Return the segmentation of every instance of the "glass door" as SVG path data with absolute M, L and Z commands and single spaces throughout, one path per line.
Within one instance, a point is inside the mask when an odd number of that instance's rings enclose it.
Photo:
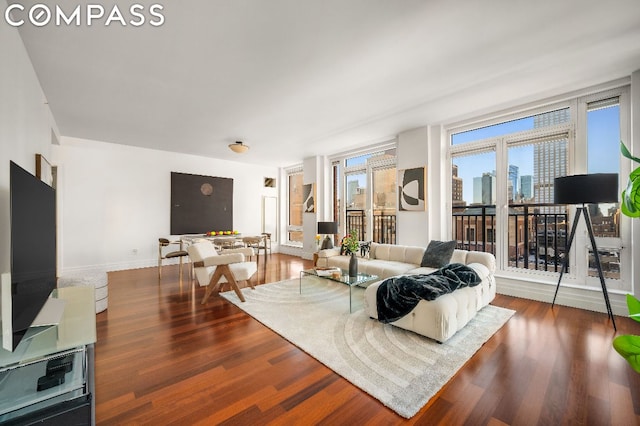
M 362 172 L 353 172 L 346 175 L 346 189 L 345 193 L 346 203 L 346 226 L 344 230 L 344 234 L 355 232 L 358 239 L 362 241 L 366 239 L 368 227 L 366 214 L 369 201 L 367 195 L 367 174 Z
M 392 244 L 396 244 L 396 216 L 397 196 L 396 169 L 395 165 L 372 167 L 370 164 L 369 168 L 372 184 L 372 201 L 371 199 L 372 211 L 370 229 L 372 230 L 372 234 L 369 239 L 375 242 Z
M 369 241 L 396 244 L 396 234 L 397 176 L 395 164 L 395 147 L 388 149 L 343 159 L 333 163 L 333 172 L 334 182 L 338 182 L 334 187 L 334 208 L 340 217 L 344 217 L 344 221 L 339 220 L 341 236 L 352 231 L 360 241 Z

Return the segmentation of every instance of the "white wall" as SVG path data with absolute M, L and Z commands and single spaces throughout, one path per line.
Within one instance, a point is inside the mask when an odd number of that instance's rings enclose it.
M 443 127 L 439 125 L 429 126 L 428 162 L 427 181 L 432 183 L 427 185 L 428 215 L 428 220 L 427 227 L 429 240 L 447 240 L 451 238 L 451 234 L 448 231 L 448 222 L 450 219 L 449 208 L 451 204 L 451 187 L 452 179 L 446 179 L 448 168 L 446 155 L 448 146 L 448 142 L 444 134 Z M 429 241 L 425 241 L 426 246 Z
M 2 60 L 0 68 L 0 272 L 10 272 L 10 266 L 9 161 L 13 161 L 35 175 L 35 154 L 40 153 L 50 160 L 52 132 L 56 132 L 56 127 L 38 80 L 17 30 L 7 25 L 0 25 L 0 56 Z
M 54 151 L 55 159 L 59 171 L 58 194 L 61 212 L 60 226 L 63 232 L 59 247 L 64 271 L 95 269 L 118 270 L 157 265 L 157 238 L 170 235 L 170 172 L 178 172 L 232 178 L 234 182 L 233 227 L 245 235 L 259 234 L 262 230 L 262 199 L 264 195 L 277 196 L 277 188 L 265 188 L 263 179 L 277 175 L 277 169 L 195 156 L 81 139 L 63 137 Z

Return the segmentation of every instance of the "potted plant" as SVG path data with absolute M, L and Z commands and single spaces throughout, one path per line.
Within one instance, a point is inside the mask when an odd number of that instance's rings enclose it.
M 640 336 L 634 335 L 619 335 L 613 341 L 613 347 L 630 365 L 636 372 L 640 373 Z M 640 301 L 630 294 L 627 294 L 627 301 L 630 317 L 640 323 Z
M 360 246 L 359 242 L 356 236 L 356 232 L 353 230 L 343 238 L 341 244 L 341 250 L 344 254 L 351 255 L 349 266 L 349 276 L 353 277 L 357 276 L 357 262 L 356 253 L 358 253 Z
M 640 166 L 630 173 L 626 188 L 622 191 L 621 198 L 621 212 L 630 217 L 640 217 Z M 615 338 L 612 343 L 614 348 L 630 365 L 636 372 L 640 373 L 640 336 L 634 335 L 620 335 Z M 630 316 L 634 320 L 640 322 L 640 301 L 630 294 L 627 294 L 627 304 Z M 640 163 L 640 159 L 633 157 L 624 144 L 621 141 L 621 152 L 623 156 L 633 161 Z
M 350 231 L 350 233 L 343 237 L 341 244 L 344 254 L 350 255 L 351 254 L 356 254 L 359 250 L 360 247 L 359 242 L 356 236 L 356 231 Z

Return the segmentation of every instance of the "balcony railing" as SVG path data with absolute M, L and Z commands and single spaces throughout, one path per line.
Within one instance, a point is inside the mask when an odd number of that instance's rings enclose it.
M 396 215 L 392 214 L 384 214 L 374 212 L 373 219 L 373 226 L 372 241 L 379 243 L 396 244 Z M 366 234 L 366 217 L 365 210 L 347 210 L 346 221 L 346 232 L 355 231 L 359 240 L 364 241 Z
M 549 204 L 510 204 L 507 221 L 508 255 L 508 265 L 513 268 L 559 272 L 567 250 L 568 218 L 565 205 Z M 496 222 L 495 205 L 473 205 L 462 207 L 455 207 L 452 216 L 452 227 L 455 240 L 459 249 L 482 251 L 496 254 Z M 376 212 L 373 217 L 373 242 L 396 244 L 396 215 Z M 359 240 L 365 240 L 367 222 L 365 210 L 347 210 L 346 223 L 346 231 L 355 231 Z M 602 236 L 620 235 L 616 220 L 593 218 L 598 233 Z M 601 256 L 611 257 L 611 275 L 606 277 L 619 278 L 619 254 L 602 252 Z
M 567 249 L 567 229 L 568 223 L 565 205 L 545 204 L 510 204 L 508 216 L 508 256 L 509 266 L 517 268 L 559 272 Z M 496 253 L 496 226 L 495 205 L 474 205 L 467 207 L 455 208 L 452 217 L 452 227 L 458 248 Z

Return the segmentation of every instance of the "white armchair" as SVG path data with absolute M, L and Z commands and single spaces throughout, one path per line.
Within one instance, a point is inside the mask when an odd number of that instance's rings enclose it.
M 192 261 L 195 275 L 200 286 L 207 286 L 202 302 L 202 304 L 206 303 L 209 297 L 215 290 L 217 294 L 224 283 L 228 283 L 235 292 L 240 300 L 244 302 L 245 300 L 237 283 L 239 281 L 246 281 L 253 289 L 254 287 L 249 280 L 257 271 L 257 263 L 245 261 L 245 256 L 250 256 L 253 252 L 251 248 L 243 248 L 227 250 L 218 255 L 213 244 L 209 242 L 198 242 L 189 246 L 187 250 Z

